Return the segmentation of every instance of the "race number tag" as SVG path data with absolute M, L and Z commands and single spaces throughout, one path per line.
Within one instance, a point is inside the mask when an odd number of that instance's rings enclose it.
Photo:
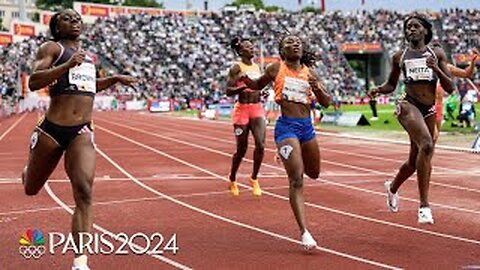
M 308 103 L 308 99 L 310 86 L 308 82 L 304 80 L 299 79 L 290 77 L 285 77 L 285 81 L 282 93 L 282 98 L 285 100 L 302 103 L 306 104 Z
M 38 142 L 39 133 L 36 131 L 34 131 L 31 137 L 30 142 L 30 149 L 34 149 Z
M 286 160 L 288 160 L 292 151 L 293 151 L 293 147 L 290 145 L 284 145 L 279 149 L 278 153 L 279 152 L 282 157 Z
M 69 80 L 70 84 L 76 85 L 79 91 L 83 91 L 87 92 L 96 93 L 96 74 L 95 65 L 92 63 L 85 62 L 80 65 L 72 68 L 69 71 Z
M 409 59 L 404 61 L 405 65 L 406 73 L 406 77 L 413 81 L 424 80 L 432 80 L 433 78 L 433 72 L 426 64 L 426 58 L 418 58 L 416 59 Z

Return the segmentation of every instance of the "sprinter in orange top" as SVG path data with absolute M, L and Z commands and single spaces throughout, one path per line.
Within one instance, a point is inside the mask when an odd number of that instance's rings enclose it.
M 241 74 L 246 74 L 253 78 L 258 78 L 261 74 L 258 65 L 252 62 L 254 55 L 254 47 L 250 40 L 236 37 L 231 42 L 231 46 L 237 54 L 241 57 L 241 61 L 237 62 L 230 68 L 227 85 L 228 87 L 226 92 L 227 96 L 231 96 L 238 95 L 238 99 L 234 107 L 232 118 L 233 122 L 237 148 L 235 153 L 233 154 L 229 177 L 230 181 L 230 192 L 235 196 L 239 196 L 239 191 L 236 179 L 236 175 L 241 162 L 248 148 L 248 140 L 249 130 L 253 135 L 255 143 L 253 170 L 250 179 L 253 190 L 253 194 L 257 196 L 261 196 L 261 189 L 257 178 L 264 155 L 265 133 L 265 114 L 262 103 L 260 101 L 260 91 L 255 91 L 248 88 L 244 83 L 239 80 Z
M 290 185 L 289 192 L 290 203 L 301 233 L 301 241 L 306 249 L 316 248 L 317 243 L 308 231 L 306 227 L 303 188 L 303 173 L 314 179 L 318 178 L 320 170 L 320 153 L 310 115 L 311 104 L 313 100 L 313 93 L 321 106 L 328 107 L 332 98 L 320 82 L 318 75 L 311 67 L 315 62 L 314 54 L 309 51 L 307 46 L 298 36 L 289 35 L 280 40 L 279 50 L 282 61 L 269 65 L 263 75 L 259 79 L 254 80 L 248 76 L 241 76 L 246 85 L 252 89 L 262 89 L 273 81 L 275 93 L 275 99 L 281 108 L 281 115 L 275 125 L 275 140 L 278 151 L 288 175 Z

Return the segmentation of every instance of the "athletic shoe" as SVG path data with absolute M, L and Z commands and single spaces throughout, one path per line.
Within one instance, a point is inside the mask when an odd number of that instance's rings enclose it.
M 387 194 L 387 205 L 390 211 L 393 212 L 398 212 L 399 208 L 399 201 L 398 190 L 397 193 L 392 193 L 390 187 L 391 189 L 391 181 L 386 180 L 384 184 L 385 190 Z
M 317 247 L 317 243 L 313 238 L 311 234 L 306 230 L 305 230 L 301 237 L 302 244 L 304 248 L 304 249 L 309 250 L 313 249 Z
M 233 196 L 239 196 L 239 189 L 236 181 L 232 181 L 231 180 L 229 189 L 230 191 Z
M 262 192 L 261 188 L 260 187 L 259 182 L 258 180 L 254 180 L 251 178 L 250 180 L 253 190 L 252 189 L 253 195 L 257 196 L 261 196 Z
M 423 224 L 428 224 L 426 223 L 433 224 L 434 224 L 434 222 L 431 209 L 428 207 L 420 207 L 418 211 L 418 223 Z
M 84 265 L 76 266 L 72 266 L 72 270 L 90 270 L 90 268 L 86 265 L 88 264 L 82 264 Z

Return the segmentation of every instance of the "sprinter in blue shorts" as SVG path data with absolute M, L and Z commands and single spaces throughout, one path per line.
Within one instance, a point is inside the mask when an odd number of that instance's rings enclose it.
M 314 54 L 308 50 L 307 45 L 298 36 L 288 35 L 282 39 L 279 45 L 279 50 L 282 61 L 269 65 L 263 75 L 258 80 L 253 80 L 245 75 L 243 79 L 246 85 L 252 89 L 259 90 L 273 82 L 275 93 L 275 101 L 281 106 L 281 115 L 275 125 L 275 140 L 279 154 L 287 172 L 289 180 L 289 196 L 291 207 L 299 227 L 303 246 L 307 249 L 315 248 L 317 243 L 308 231 L 306 227 L 303 188 L 303 173 L 314 179 L 319 177 L 320 167 L 320 154 L 310 113 L 314 93 L 319 104 L 327 108 L 330 103 L 331 97 L 320 82 L 317 73 L 311 67 L 315 62 Z

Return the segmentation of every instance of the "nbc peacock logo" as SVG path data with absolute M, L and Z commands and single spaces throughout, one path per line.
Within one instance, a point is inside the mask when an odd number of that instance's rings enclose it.
M 20 245 L 19 250 L 20 254 L 26 259 L 31 259 L 29 258 L 38 259 L 45 253 L 45 241 L 43 233 L 37 229 L 29 229 L 21 235 L 19 242 Z

